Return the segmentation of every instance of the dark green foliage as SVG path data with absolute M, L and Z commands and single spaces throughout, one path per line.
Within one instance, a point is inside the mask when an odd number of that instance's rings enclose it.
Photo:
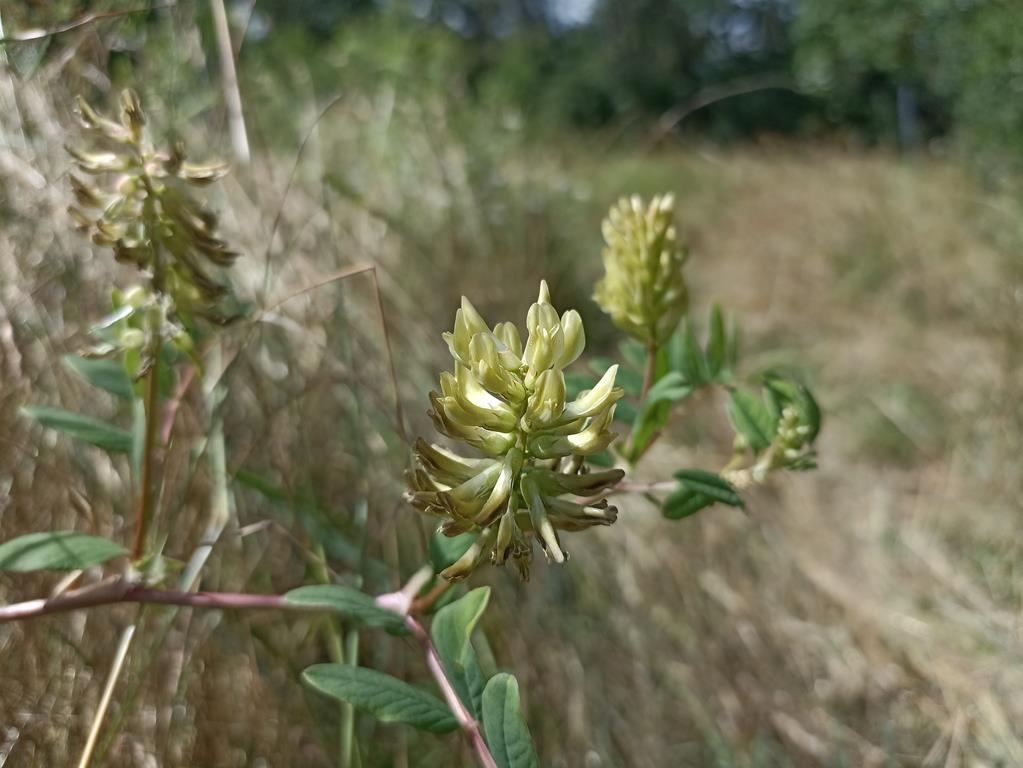
M 484 691 L 482 703 L 484 728 L 487 741 L 499 768 L 539 768 L 539 761 L 527 726 L 521 710 L 517 680 L 512 675 L 501 673 L 491 678 Z
M 432 733 L 447 733 L 459 727 L 457 721 L 444 703 L 433 695 L 389 675 L 371 669 L 343 664 L 317 664 L 306 669 L 303 676 L 310 685 L 327 695 L 369 712 L 382 722 L 391 723 L 404 723 Z
M 668 519 L 682 519 L 716 503 L 721 503 L 735 507 L 743 507 L 744 503 L 736 490 L 719 475 L 701 470 L 690 469 L 677 471 L 674 476 L 679 482 L 679 487 L 665 499 L 662 505 L 662 512 Z
M 732 391 L 728 409 L 729 418 L 737 434 L 741 435 L 752 449 L 756 452 L 764 450 L 771 444 L 777 429 L 777 415 L 773 414 L 757 396 L 744 390 L 737 389 Z

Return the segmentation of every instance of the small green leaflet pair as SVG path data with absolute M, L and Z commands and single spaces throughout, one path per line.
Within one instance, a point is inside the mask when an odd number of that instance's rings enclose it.
M 135 438 L 131 432 L 104 421 L 61 408 L 46 406 L 23 406 L 20 412 L 45 427 L 67 434 L 73 439 L 95 446 L 111 454 L 132 454 L 135 447 Z M 116 360 L 87 358 L 75 355 L 67 355 L 61 360 L 66 367 L 89 384 L 122 400 L 137 402 L 136 384 L 132 383 L 122 363 Z M 169 392 L 172 386 L 169 376 L 170 366 L 162 366 L 161 370 L 168 372 L 160 384 L 163 393 Z
M 716 503 L 722 503 L 733 507 L 744 508 L 744 502 L 734 487 L 718 475 L 704 470 L 689 469 L 676 472 L 674 476 L 680 485 L 662 502 L 662 512 L 668 519 L 680 519 L 694 514 Z
M 30 533 L 0 544 L 0 572 L 25 572 L 45 570 L 71 571 L 87 568 L 129 554 L 124 547 L 107 539 L 74 531 Z M 97 447 L 111 454 L 129 454 L 133 453 L 134 439 L 130 432 L 103 421 L 59 408 L 43 406 L 24 406 L 20 412 L 45 427 L 65 434 L 74 439 Z M 93 386 L 125 400 L 133 399 L 132 385 L 122 365 L 114 360 L 91 359 L 70 355 L 63 358 L 65 366 Z
M 488 603 L 491 590 L 482 586 L 440 609 L 433 618 L 431 637 L 447 676 L 464 707 L 482 726 L 485 739 L 500 768 L 539 768 L 539 762 L 521 708 L 517 681 L 510 674 L 498 673 L 488 680 L 480 666 L 471 642 L 471 635 Z M 431 733 L 446 733 L 457 729 L 459 724 L 449 707 L 433 694 L 379 671 L 345 664 L 316 664 L 305 670 L 303 677 L 313 687 L 325 694 L 371 713 L 382 722 L 407 724 Z M 296 589 L 284 597 L 291 602 L 334 608 L 340 613 L 368 625 L 380 627 L 394 633 L 407 632 L 402 617 L 378 606 L 371 597 L 345 586 L 316 585 Z

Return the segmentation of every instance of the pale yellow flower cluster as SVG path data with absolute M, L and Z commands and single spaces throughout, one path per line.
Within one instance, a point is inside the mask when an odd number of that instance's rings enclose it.
M 655 196 L 648 206 L 637 196 L 621 200 L 612 208 L 601 226 L 606 245 L 602 252 L 605 274 L 595 288 L 594 299 L 621 330 L 648 345 L 660 345 L 673 333 L 688 308 L 688 293 L 682 270 L 686 257 L 685 251 L 679 246 L 673 221 L 674 196 L 670 194 Z
M 455 363 L 454 372 L 441 374 L 440 391 L 431 393 L 432 417 L 439 432 L 483 452 L 483 458 L 467 458 L 420 439 L 415 444 L 417 466 L 409 475 L 409 500 L 418 510 L 444 519 L 442 531 L 450 536 L 469 531 L 478 533 L 474 546 L 442 574 L 449 579 L 463 578 L 487 558 L 498 565 L 512 559 L 526 576 L 535 538 L 550 559 L 561 563 L 566 557 L 557 533 L 614 523 L 618 511 L 599 495 L 617 483 L 625 473 L 618 469 L 589 473 L 584 457 L 604 450 L 616 436 L 609 430 L 616 402 L 623 392 L 614 386 L 617 366 L 612 366 L 594 387 L 567 402 L 564 369 L 581 355 L 585 342 L 581 318 L 574 309 L 559 315 L 551 304 L 547 284 L 542 282 L 538 299 L 527 312 L 525 345 L 514 323 L 499 323 L 491 329 L 466 298 L 457 312 L 453 331 L 444 335 Z

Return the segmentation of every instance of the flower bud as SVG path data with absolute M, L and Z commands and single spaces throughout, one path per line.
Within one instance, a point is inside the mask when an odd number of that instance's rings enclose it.
M 682 270 L 686 255 L 676 242 L 676 233 L 672 221 L 674 199 L 672 195 L 657 196 L 646 206 L 638 196 L 618 201 L 601 225 L 606 245 L 603 251 L 605 275 L 596 286 L 594 298 L 620 329 L 647 344 L 661 344 L 673 333 L 688 307 L 688 293 Z
M 141 349 L 145 342 L 145 335 L 142 330 L 134 328 L 128 328 L 122 332 L 118 340 L 120 346 L 124 349 Z
M 148 303 L 151 297 L 149 293 L 141 286 L 136 285 L 130 287 L 123 292 L 122 303 L 135 309 L 139 309 L 147 303 Z
M 561 324 L 564 341 L 564 348 L 560 357 L 556 362 L 558 367 L 564 368 L 570 365 L 580 356 L 585 346 L 585 335 L 581 317 L 576 310 L 569 310 L 562 315 Z
M 172 337 L 172 343 L 177 350 L 187 355 L 192 353 L 195 349 L 195 344 L 191 335 L 183 329 L 179 329 Z

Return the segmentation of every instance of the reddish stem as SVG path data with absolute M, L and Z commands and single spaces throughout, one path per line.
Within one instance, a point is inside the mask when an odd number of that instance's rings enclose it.
M 161 446 L 167 446 L 170 442 L 177 414 L 183 402 L 185 396 L 195 376 L 196 370 L 195 366 L 189 366 L 182 375 L 177 388 L 172 397 L 165 406 L 162 425 L 160 429 Z
M 250 609 L 309 610 L 309 607 L 294 604 L 277 595 L 223 592 L 190 592 L 147 588 L 122 579 L 115 579 L 62 594 L 52 598 L 44 598 L 0 606 L 0 623 L 69 611 L 121 603 L 143 603 L 226 609 Z
M 462 729 L 466 734 L 483 768 L 497 768 L 497 764 L 484 738 L 478 722 L 461 701 L 456 692 L 444 669 L 443 664 L 428 634 L 420 623 L 409 614 L 405 619 L 406 626 L 423 647 L 426 653 L 428 667 L 441 690 L 448 705 Z

